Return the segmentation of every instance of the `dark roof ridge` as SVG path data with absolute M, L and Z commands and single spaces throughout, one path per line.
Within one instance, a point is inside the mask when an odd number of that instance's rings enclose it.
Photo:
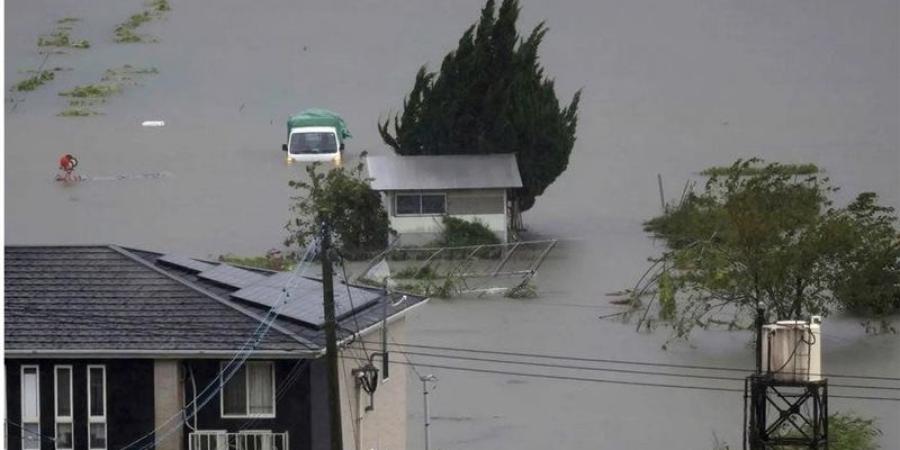
M 260 321 L 262 319 L 252 312 L 244 308 L 226 300 L 215 294 L 191 282 L 160 268 L 125 249 L 117 245 L 109 244 L 106 247 L 154 271 L 226 306 L 256 321 Z M 287 330 L 273 322 L 270 327 L 283 334 L 291 338 L 311 350 L 321 350 L 315 344 Z M 104 247 L 103 245 L 91 245 L 95 247 Z

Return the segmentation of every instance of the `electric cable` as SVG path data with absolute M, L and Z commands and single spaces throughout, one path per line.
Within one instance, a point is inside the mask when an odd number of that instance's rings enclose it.
M 41 439 L 46 440 L 52 442 L 56 442 L 56 438 L 51 436 L 29 430 L 21 424 L 12 421 L 8 419 L 4 419 L 4 422 L 15 427 L 20 429 L 21 431 L 30 435 L 36 436 Z
M 298 359 L 291 368 L 288 373 L 281 382 L 278 387 L 275 394 L 275 400 L 276 404 L 296 382 L 296 381 L 300 379 L 300 375 L 303 371 L 304 365 L 303 363 L 309 361 L 305 359 Z M 257 423 L 260 419 L 258 416 L 243 422 L 238 429 L 249 429 Z
M 350 311 L 356 327 L 355 336 L 360 334 L 361 330 L 357 316 L 356 309 L 354 304 L 349 280 L 347 276 L 345 260 L 343 255 L 339 253 L 341 270 L 343 278 L 343 283 L 346 289 L 349 303 L 350 303 Z M 361 338 L 362 350 L 368 358 L 369 353 L 365 346 L 365 342 Z
M 743 393 L 744 389 L 704 386 L 697 386 L 673 384 L 604 379 L 584 377 L 516 372 L 491 369 L 476 368 L 431 364 L 418 363 L 419 367 L 425 367 L 458 371 L 536 378 L 550 379 L 568 381 L 580 381 L 632 386 L 680 389 L 688 389 L 706 391 L 711 391 Z M 855 399 L 868 400 L 891 401 L 900 402 L 900 398 L 871 396 L 861 396 L 833 395 L 829 394 L 829 398 Z M 398 360 L 398 364 L 407 364 Z
M 516 356 L 540 359 L 565 360 L 574 361 L 633 365 L 644 366 L 677 368 L 699 370 L 727 371 L 744 373 L 753 372 L 755 369 L 745 369 L 729 367 L 722 367 L 642 361 L 605 358 L 598 358 L 539 353 L 494 350 L 458 347 L 403 343 L 395 341 L 395 345 L 402 347 L 419 348 L 434 350 L 501 355 L 508 356 Z M 838 378 L 849 378 L 888 381 L 900 381 L 900 377 L 891 377 L 845 374 L 809 374 Z
M 693 374 L 685 374 L 665 372 L 610 368 L 581 366 L 576 366 L 559 364 L 504 360 L 474 357 L 418 352 L 412 352 L 395 350 L 396 353 L 400 353 L 404 355 L 420 356 L 430 358 L 439 358 L 468 361 L 485 362 L 504 364 L 521 365 L 536 367 L 594 371 L 631 374 L 650 376 L 661 376 L 694 379 L 704 379 L 722 381 L 743 381 L 743 378 L 711 375 Z M 893 390 L 900 391 L 900 387 L 869 386 L 859 385 L 833 384 L 829 383 L 829 387 L 860 389 Z

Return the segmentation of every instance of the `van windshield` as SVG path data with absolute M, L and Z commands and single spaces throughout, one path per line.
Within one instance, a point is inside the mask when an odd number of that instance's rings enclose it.
M 289 149 L 291 154 L 328 154 L 337 152 L 337 146 L 334 133 L 328 132 L 304 132 L 291 134 Z

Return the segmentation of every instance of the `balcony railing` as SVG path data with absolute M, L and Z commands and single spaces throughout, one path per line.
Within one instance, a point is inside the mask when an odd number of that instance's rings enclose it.
M 197 431 L 189 434 L 189 450 L 289 450 L 288 432 L 276 433 L 265 431 L 245 431 L 234 433 L 230 433 L 222 431 Z

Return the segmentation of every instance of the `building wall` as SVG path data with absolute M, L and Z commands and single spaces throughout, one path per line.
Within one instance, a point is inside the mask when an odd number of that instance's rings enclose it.
M 477 220 L 483 223 L 505 243 L 508 239 L 507 231 L 509 222 L 504 197 L 505 190 L 499 189 L 470 189 L 466 190 L 436 191 L 427 191 L 431 193 L 444 193 L 447 197 L 447 215 L 469 221 Z M 443 228 L 441 215 L 431 215 L 413 216 L 397 215 L 395 207 L 395 195 L 404 191 L 385 193 L 384 199 L 391 223 L 391 227 L 401 235 L 401 240 L 404 245 L 424 245 L 438 238 Z
M 183 391 L 183 377 L 180 360 L 171 359 L 169 360 L 154 360 L 154 415 L 156 428 L 161 429 L 166 426 L 171 425 L 170 420 L 173 416 L 178 416 L 185 405 Z M 184 442 L 181 438 L 183 431 L 182 421 L 178 420 L 172 429 L 171 438 L 156 441 L 156 450 L 184 450 Z M 164 436 L 160 433 L 159 437 Z
M 374 410 L 368 411 L 364 410 L 369 404 L 369 396 L 357 383 L 351 371 L 360 366 L 363 355 L 381 351 L 381 347 L 370 342 L 381 342 L 381 331 L 378 329 L 365 336 L 365 351 L 361 342 L 357 342 L 343 350 L 340 362 L 342 427 L 344 448 L 350 450 L 406 450 L 407 430 L 407 382 L 408 366 L 396 362 L 403 361 L 403 356 L 397 353 L 390 353 L 389 379 L 385 380 L 381 378 L 381 357 L 375 357 L 374 362 L 379 369 L 379 383 L 372 400 Z M 401 318 L 388 325 L 389 340 L 405 342 L 405 318 Z
M 221 414 L 219 386 L 216 381 L 222 364 L 228 361 L 216 360 L 189 360 L 184 362 L 183 370 L 187 376 L 193 372 L 198 391 L 202 391 L 212 381 L 217 390 L 208 403 L 200 408 L 196 416 L 197 430 L 223 430 L 234 433 L 244 430 L 263 430 L 280 433 L 285 431 L 289 433 L 290 449 L 305 450 L 311 447 L 310 360 L 275 360 L 275 388 L 280 397 L 276 397 L 275 418 L 223 418 Z M 186 403 L 194 399 L 189 378 L 185 383 Z M 188 428 L 181 444 L 188 449 Z M 294 376 L 289 376 L 295 367 Z M 193 419 L 188 423 L 193 427 Z
M 154 373 L 152 360 L 83 360 L 50 359 L 40 360 L 6 359 L 7 418 L 10 423 L 6 426 L 9 450 L 21 450 L 21 429 L 12 424 L 21 424 L 21 365 L 37 365 L 39 369 L 40 417 L 41 434 L 45 436 L 41 441 L 41 450 L 54 450 L 55 419 L 54 390 L 54 365 L 72 365 L 73 437 L 74 449 L 83 450 L 87 448 L 87 365 L 105 365 L 107 388 L 107 449 L 118 449 L 132 443 L 154 429 Z

